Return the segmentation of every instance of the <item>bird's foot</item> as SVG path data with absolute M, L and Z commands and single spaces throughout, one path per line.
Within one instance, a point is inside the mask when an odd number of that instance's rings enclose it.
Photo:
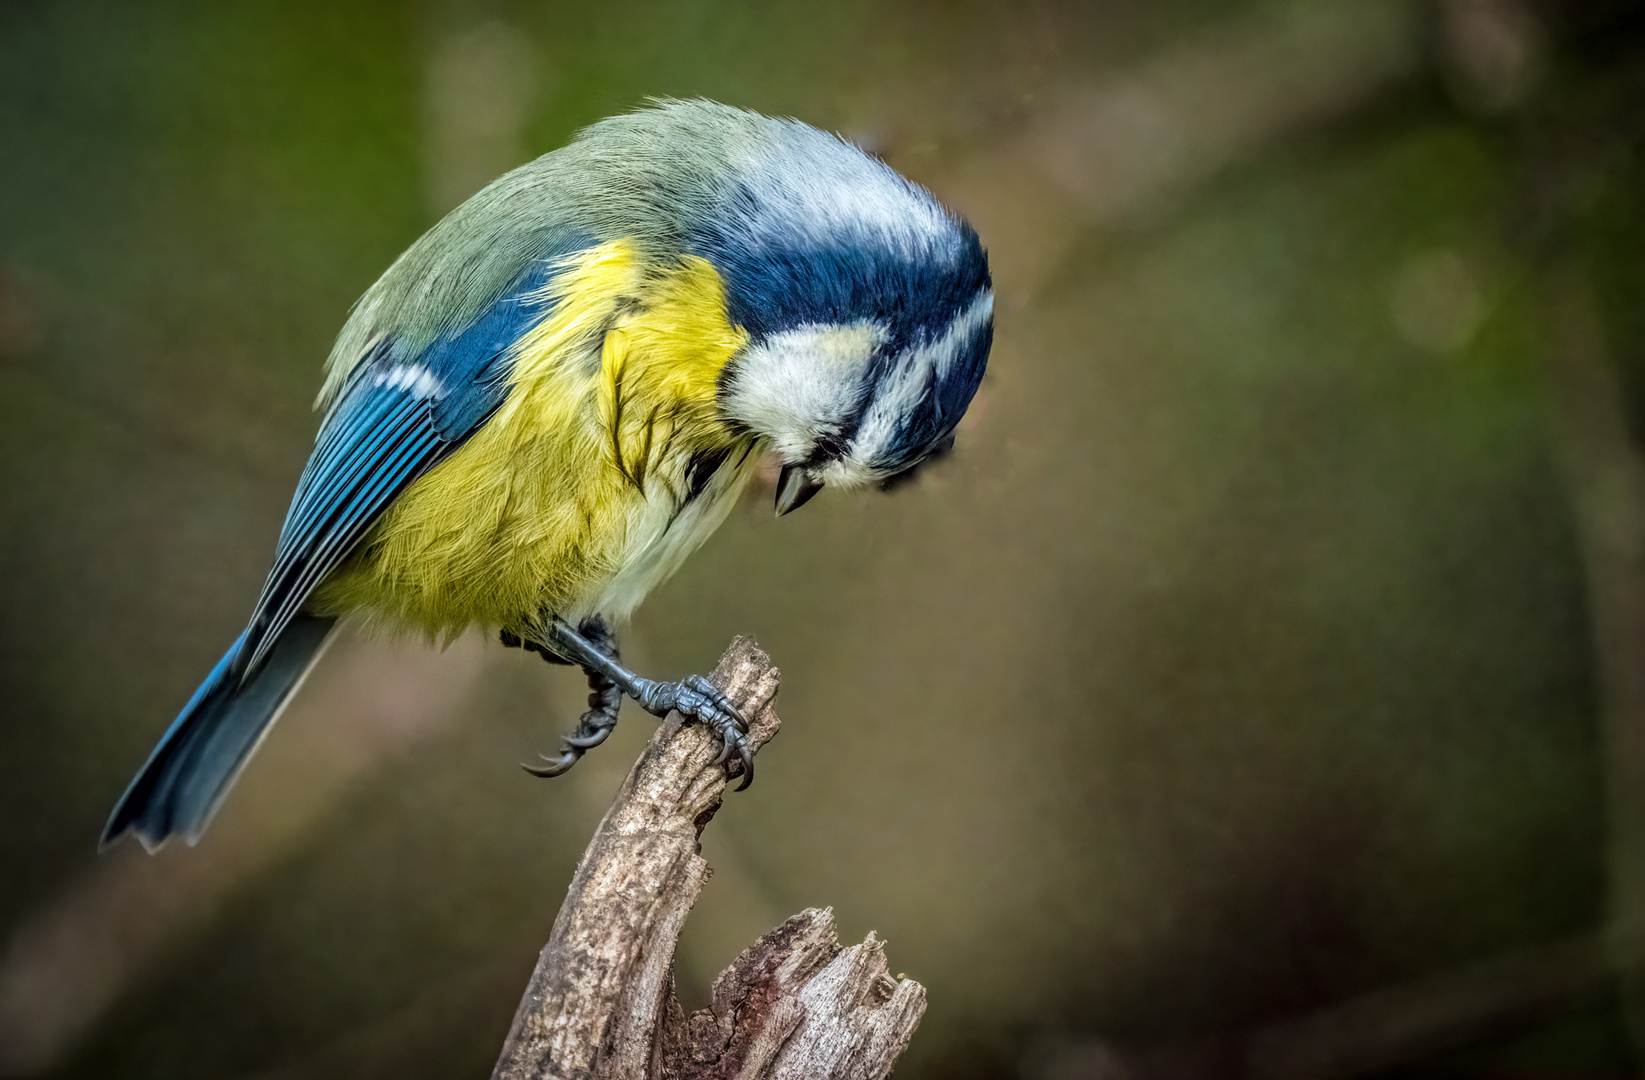
M 561 775 L 574 766 L 584 753 L 604 742 L 616 725 L 623 696 L 622 689 L 605 673 L 592 667 L 584 666 L 591 692 L 588 698 L 589 710 L 583 714 L 574 733 L 562 737 L 562 750 L 557 756 L 539 755 L 547 764 L 541 765 L 522 764 L 522 768 L 533 775 L 546 778 Z M 614 663 L 619 659 L 614 636 L 601 620 L 591 619 L 585 621 L 581 629 L 586 639 L 598 650 L 599 654 Z M 532 642 L 524 642 L 505 631 L 502 638 L 505 645 L 525 647 L 553 663 L 572 663 L 548 648 Z
M 747 789 L 753 778 L 753 755 L 747 739 L 748 723 L 715 684 L 702 676 L 694 675 L 677 682 L 661 682 L 643 679 L 635 679 L 634 695 L 643 708 L 660 717 L 676 710 L 713 728 L 722 738 L 722 751 L 714 764 L 723 766 L 735 755 L 741 766 L 743 781 L 736 790 Z
M 621 690 L 601 673 L 590 671 L 588 675 L 591 692 L 588 699 L 590 709 L 582 715 L 577 729 L 573 734 L 562 737 L 562 750 L 557 756 L 539 755 L 547 764 L 537 766 L 522 763 L 522 768 L 533 775 L 546 778 L 561 775 L 574 766 L 584 753 L 604 742 L 616 725 L 622 697 Z
M 547 644 L 539 649 L 545 657 L 581 664 L 588 676 L 592 690 L 589 713 L 585 713 L 575 735 L 565 737 L 561 753 L 543 766 L 527 766 L 527 770 L 538 776 L 555 776 L 567 771 L 586 750 L 604 741 L 616 721 L 617 708 L 624 693 L 659 718 L 676 710 L 713 728 L 722 738 L 722 750 L 715 765 L 726 765 L 735 755 L 744 777 L 738 791 L 750 786 L 753 774 L 752 750 L 747 739 L 748 724 L 721 691 L 703 676 L 690 676 L 678 682 L 661 682 L 643 678 L 621 665 L 615 636 L 601 618 L 592 615 L 574 628 L 557 617 L 546 619 L 549 631 Z M 505 636 L 504 644 L 515 644 Z

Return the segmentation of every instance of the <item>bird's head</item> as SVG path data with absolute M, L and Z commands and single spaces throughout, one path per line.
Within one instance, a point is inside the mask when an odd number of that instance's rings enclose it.
M 772 130 L 756 151 L 745 156 L 692 246 L 717 267 L 725 284 L 729 317 L 749 333 L 748 344 L 722 371 L 718 403 L 726 419 L 765 440 L 783 466 L 775 502 L 780 515 L 798 507 L 823 487 L 886 483 L 952 446 L 954 430 L 981 382 L 992 339 L 993 294 L 985 253 L 974 231 L 923 190 L 848 142 L 799 124 L 788 123 Z
M 767 441 L 782 467 L 776 500 L 779 515 L 797 508 L 825 486 L 850 487 L 891 481 L 953 445 L 953 432 L 979 385 L 992 338 L 992 292 L 984 286 L 948 312 L 942 324 L 900 329 L 888 320 L 865 318 L 850 322 L 803 324 L 759 338 L 726 370 L 721 393 L 722 408 L 730 418 Z

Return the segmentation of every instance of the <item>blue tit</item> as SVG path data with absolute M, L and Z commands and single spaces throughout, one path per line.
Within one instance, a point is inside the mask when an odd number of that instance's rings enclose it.
M 847 141 L 803 124 L 702 101 L 668 101 L 592 125 L 566 146 L 499 178 L 419 238 L 358 301 L 335 342 L 318 404 L 325 416 L 279 537 L 274 564 L 247 626 L 184 707 L 113 810 L 103 842 L 132 831 L 151 851 L 174 834 L 194 843 L 342 616 L 446 640 L 474 624 L 589 675 L 592 708 L 540 775 L 561 773 L 610 731 L 624 695 L 659 717 L 676 708 L 719 731 L 727 769 L 753 776 L 742 717 L 708 680 L 650 681 L 622 666 L 612 630 L 721 523 L 767 454 L 781 463 L 776 512 L 794 511 L 823 487 L 887 483 L 947 446 L 982 377 L 992 338 L 992 290 L 986 255 L 974 231 L 924 190 Z

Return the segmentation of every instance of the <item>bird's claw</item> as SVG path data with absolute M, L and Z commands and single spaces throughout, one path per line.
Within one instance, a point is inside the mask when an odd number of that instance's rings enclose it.
M 584 751 L 602 744 L 611 733 L 613 729 L 612 727 L 603 727 L 586 736 L 563 736 L 563 742 L 569 747 Z
M 722 751 L 714 763 L 718 766 L 726 765 L 735 753 L 740 764 L 743 780 L 736 790 L 748 788 L 753 778 L 753 754 L 747 739 L 748 724 L 739 711 L 711 681 L 701 675 L 692 675 L 678 682 L 668 683 L 646 681 L 642 684 L 639 699 L 642 706 L 655 715 L 664 716 L 674 709 L 713 728 L 722 739 Z
M 536 766 L 522 763 L 522 768 L 533 775 L 545 778 L 561 775 L 571 769 L 585 752 L 603 743 L 613 731 L 614 725 L 600 727 L 585 735 L 562 735 L 562 752 L 556 757 L 539 754 L 548 765 Z
M 562 736 L 562 750 L 558 756 L 538 755 L 549 764 L 538 766 L 522 763 L 522 768 L 533 775 L 544 778 L 559 776 L 570 770 L 585 752 L 605 742 L 615 727 L 621 702 L 621 693 L 610 680 L 592 671 L 590 677 L 591 692 L 588 698 L 589 709 L 581 718 L 576 733 Z
M 521 766 L 528 773 L 541 778 L 549 778 L 561 775 L 569 770 L 581 756 L 581 752 L 568 749 L 556 758 L 551 758 L 547 755 L 538 755 L 549 764 L 536 766 L 523 762 Z

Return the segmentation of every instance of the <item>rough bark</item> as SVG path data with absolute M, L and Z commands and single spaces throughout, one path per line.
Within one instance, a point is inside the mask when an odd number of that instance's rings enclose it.
M 926 1004 L 923 986 L 890 977 L 881 943 L 871 934 L 863 944 L 842 949 L 829 911 L 807 908 L 747 948 L 715 981 L 710 1007 L 686 1017 L 675 997 L 671 969 L 676 940 L 709 872 L 697 842 L 741 766 L 718 766 L 719 738 L 675 713 L 665 719 L 626 779 L 586 850 L 527 989 L 493 1075 L 494 1080 L 785 1078 L 874 1080 L 887 1075 L 909 1040 Z M 712 678 L 750 721 L 749 743 L 756 753 L 780 725 L 773 708 L 779 677 L 769 658 L 748 639 L 737 639 L 722 658 Z

